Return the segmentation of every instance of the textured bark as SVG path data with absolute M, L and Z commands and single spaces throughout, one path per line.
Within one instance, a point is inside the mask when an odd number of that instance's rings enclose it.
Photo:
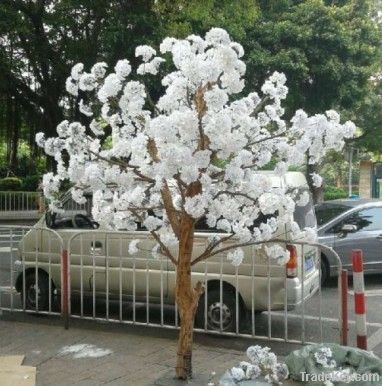
M 317 187 L 313 185 L 313 181 L 311 175 L 313 173 L 317 173 L 318 169 L 317 165 L 314 165 L 307 163 L 307 174 L 306 176 L 309 187 L 312 194 L 312 195 L 313 200 L 315 205 L 324 201 L 324 195 L 323 186 L 319 187 Z
M 202 283 L 198 283 L 194 289 L 191 278 L 191 261 L 193 248 L 194 234 L 194 220 L 185 213 L 181 220 L 180 229 L 179 250 L 176 274 L 176 300 L 178 307 L 180 318 L 180 330 L 178 340 L 177 354 L 176 373 L 176 378 L 185 380 L 192 377 L 192 356 L 193 334 L 194 321 L 199 299 L 203 291 Z M 188 193 L 191 197 L 199 192 L 200 186 L 195 184 Z
M 15 101 L 14 105 L 13 128 L 11 135 L 10 148 L 9 162 L 9 166 L 8 168 L 11 173 L 16 173 L 18 161 L 17 155 L 18 155 L 19 134 L 21 122 L 20 115 L 19 107 L 17 101 Z

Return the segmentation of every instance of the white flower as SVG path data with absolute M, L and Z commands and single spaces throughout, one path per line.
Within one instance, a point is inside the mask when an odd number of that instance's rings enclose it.
M 155 57 L 154 59 L 149 62 L 142 63 L 138 68 L 136 72 L 140 75 L 148 74 L 156 75 L 158 72 L 160 64 L 165 61 L 164 59 L 159 57 Z
M 289 375 L 289 371 L 287 365 L 283 363 L 277 363 L 272 370 L 273 374 L 277 383 L 278 381 L 279 383 L 287 379 Z
M 230 38 L 228 34 L 224 29 L 218 28 L 212 28 L 211 30 L 206 33 L 206 37 L 205 38 L 206 42 L 210 44 L 217 45 L 221 44 L 223 45 L 227 45 L 231 42 Z
M 240 248 L 238 248 L 233 251 L 232 251 L 227 254 L 227 258 L 232 264 L 233 265 L 237 267 L 238 266 L 241 264 L 244 258 L 244 253 L 242 249 Z
M 138 247 L 138 243 L 141 241 L 138 239 L 134 239 L 129 243 L 128 252 L 131 255 L 135 254 L 139 251 Z
M 78 81 L 79 80 L 83 70 L 84 69 L 84 65 L 81 63 L 77 63 L 77 64 L 73 66 L 71 72 L 71 76 L 74 81 Z
M 326 368 L 332 368 L 336 367 L 336 363 L 334 359 L 332 359 L 333 354 L 332 353 L 331 349 L 328 347 L 320 347 L 314 354 L 315 359 L 317 364 L 318 364 Z
M 90 106 L 85 104 L 82 99 L 81 99 L 79 103 L 79 110 L 80 112 L 88 117 L 89 117 L 93 116 L 93 112 Z
M 86 199 L 83 195 L 83 190 L 81 189 L 72 188 L 71 191 L 72 199 L 77 203 L 81 205 L 86 203 L 87 200 Z
M 232 367 L 230 371 L 231 375 L 234 380 L 239 382 L 246 378 L 244 370 L 239 367 Z
M 226 92 L 215 86 L 212 90 L 207 91 L 204 95 L 204 98 L 207 104 L 208 109 L 213 110 L 220 110 L 228 101 L 228 96 Z
M 171 51 L 173 46 L 176 43 L 177 39 L 168 37 L 164 39 L 160 45 L 160 52 L 163 53 L 169 52 Z
M 136 47 L 135 54 L 136 57 L 142 57 L 142 59 L 144 62 L 148 62 L 155 54 L 156 56 L 156 51 L 151 47 L 147 45 L 144 45 Z
M 289 251 L 283 248 L 279 245 L 273 245 L 271 246 L 265 246 L 265 249 L 268 257 L 272 259 L 276 260 L 279 265 L 284 265 L 289 261 L 290 255 Z
M 146 230 L 151 231 L 155 230 L 161 226 L 163 222 L 162 220 L 156 217 L 152 216 L 149 216 L 144 220 L 143 225 L 148 229 Z
M 125 60 L 119 60 L 116 65 L 115 68 L 115 72 L 119 78 L 120 77 L 122 79 L 126 78 L 131 72 L 131 66 L 128 60 L 124 59 Z
M 69 76 L 66 80 L 66 91 L 70 94 L 74 96 L 77 96 L 78 94 L 78 86 L 76 82 L 70 77 Z
M 93 91 L 96 86 L 96 80 L 93 74 L 85 73 L 83 74 L 82 74 L 79 80 L 79 89 L 83 91 Z
M 189 215 L 195 218 L 197 218 L 201 217 L 204 213 L 204 208 L 206 204 L 205 198 L 201 195 L 199 194 L 192 197 L 186 197 L 184 208 Z
M 297 206 L 305 207 L 309 202 L 310 200 L 310 196 L 308 191 L 303 191 L 300 195 L 297 202 L 296 201 Z
M 264 215 L 272 214 L 276 212 L 280 206 L 280 196 L 274 193 L 263 193 L 259 198 L 259 207 L 261 211 Z
M 36 134 L 35 138 L 36 144 L 40 147 L 44 147 L 45 141 L 45 134 L 42 132 L 40 132 Z
M 323 180 L 321 176 L 316 173 L 311 173 L 312 180 L 313 182 L 313 186 L 314 186 L 318 188 L 322 186 L 322 184 Z
M 101 123 L 97 122 L 96 120 L 92 120 L 92 121 L 89 126 L 92 131 L 96 136 L 100 136 L 104 134 L 104 131 L 102 127 Z
M 350 121 L 347 121 L 343 126 L 343 133 L 345 138 L 351 138 L 355 135 L 356 129 L 356 127 L 354 123 Z
M 94 65 L 91 70 L 92 75 L 98 80 L 99 80 L 103 79 L 106 73 L 107 65 L 105 62 L 99 62 Z
M 111 74 L 106 77 L 103 85 L 98 92 L 98 97 L 101 102 L 105 103 L 108 99 L 109 97 L 113 97 L 117 95 L 118 93 L 122 88 L 122 84 L 120 78 L 115 74 Z
M 159 259 L 161 254 L 160 248 L 160 244 L 158 242 L 152 249 L 151 254 L 152 252 L 152 257 L 155 259 Z

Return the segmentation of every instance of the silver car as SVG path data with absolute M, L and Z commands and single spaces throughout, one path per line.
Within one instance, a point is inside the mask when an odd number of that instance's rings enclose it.
M 353 249 L 359 249 L 363 250 L 364 262 L 364 269 L 365 273 L 382 273 L 382 200 L 352 199 L 344 199 L 325 202 L 315 207 L 318 226 L 318 230 L 319 242 L 331 247 L 337 252 L 343 263 L 343 268 L 348 270 L 349 274 L 352 274 L 352 268 L 351 253 Z M 322 280 L 323 284 L 329 277 L 337 275 L 337 265 L 333 256 L 323 254 L 321 260 Z

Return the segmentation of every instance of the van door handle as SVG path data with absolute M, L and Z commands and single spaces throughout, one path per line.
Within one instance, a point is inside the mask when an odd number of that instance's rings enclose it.
M 381 234 L 376 237 L 376 238 L 380 240 L 382 240 L 382 234 Z

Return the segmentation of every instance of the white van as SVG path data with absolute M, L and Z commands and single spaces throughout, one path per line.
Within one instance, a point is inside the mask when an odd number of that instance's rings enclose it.
M 166 258 L 152 259 L 151 251 L 156 242 L 147 231 L 137 231 L 113 232 L 100 228 L 94 229 L 94 223 L 88 215 L 78 213 L 73 216 L 43 217 L 32 230 L 28 232 L 20 243 L 19 250 L 21 262 L 15 288 L 20 292 L 26 308 L 35 309 L 37 302 L 39 310 L 47 309 L 50 302 L 49 290 L 60 290 L 60 248 L 56 235 L 48 229 L 51 228 L 61 236 L 65 243 L 69 242 L 70 262 L 70 282 L 72 295 L 78 294 L 82 297 L 87 294 L 108 299 L 130 300 L 164 304 L 175 304 L 175 266 Z M 224 255 L 218 255 L 193 266 L 192 280 L 205 282 L 206 295 L 201 297 L 200 304 L 196 319 L 198 325 L 218 330 L 233 331 L 237 319 L 244 320 L 247 311 L 257 311 L 290 309 L 312 296 L 319 287 L 318 251 L 316 247 L 296 245 L 291 242 L 289 229 L 282 229 L 277 237 L 290 252 L 290 259 L 286 266 L 280 266 L 268 258 L 264 247 L 258 248 L 251 246 L 243 248 L 245 256 L 242 264 L 238 267 L 233 266 Z M 303 173 L 289 172 L 283 178 L 277 177 L 268 172 L 263 172 L 270 175 L 275 187 L 287 186 L 301 191 L 309 189 Z M 316 223 L 313 204 L 309 202 L 305 207 L 296 207 L 295 219 L 302 229 L 307 226 L 314 227 Z M 200 231 L 195 233 L 194 256 L 198 256 L 208 243 L 207 238 L 216 231 Z M 129 255 L 128 250 L 129 243 L 136 239 L 141 240 L 139 244 L 140 250 L 136 255 Z M 38 287 L 35 283 L 38 275 Z

